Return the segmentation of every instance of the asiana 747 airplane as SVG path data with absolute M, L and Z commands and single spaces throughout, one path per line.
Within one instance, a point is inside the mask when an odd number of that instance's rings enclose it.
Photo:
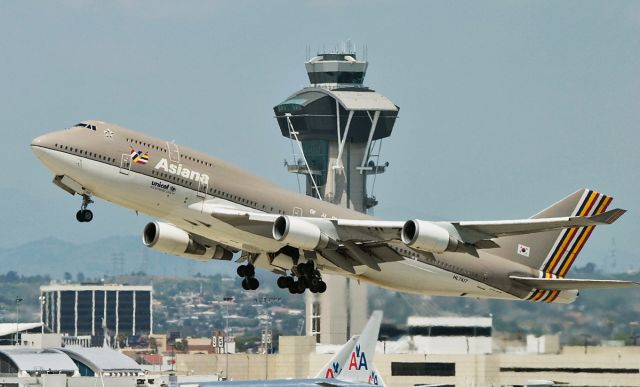
M 565 278 L 596 225 L 611 224 L 626 211 L 621 209 L 606 210 L 613 198 L 589 189 L 579 190 L 527 219 L 487 221 L 432 221 L 424 220 L 392 221 L 382 220 L 314 198 L 287 191 L 221 160 L 190 149 L 109 123 L 97 121 L 83 121 L 68 129 L 48 133 L 34 139 L 31 145 L 33 152 L 54 174 L 53 183 L 68 192 L 82 196 L 82 206 L 75 216 L 79 222 L 90 222 L 94 216 L 88 207 L 96 197 L 159 219 L 144 226 L 142 238 L 145 245 L 164 253 L 202 260 L 231 260 L 236 252 L 241 252 L 237 271 L 245 290 L 256 290 L 260 284 L 255 277 L 255 266 L 278 274 L 277 285 L 294 293 L 325 292 L 327 284 L 321 279 L 324 273 L 343 275 L 398 291 L 422 294 L 564 303 L 574 302 L 580 289 L 628 287 L 640 284 L 626 281 Z

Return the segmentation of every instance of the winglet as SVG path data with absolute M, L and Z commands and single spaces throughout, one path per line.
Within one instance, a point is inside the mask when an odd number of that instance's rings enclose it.
M 616 209 L 610 210 L 600 214 L 589 217 L 591 221 L 602 224 L 611 224 L 614 222 L 624 214 L 627 210 L 617 208 Z

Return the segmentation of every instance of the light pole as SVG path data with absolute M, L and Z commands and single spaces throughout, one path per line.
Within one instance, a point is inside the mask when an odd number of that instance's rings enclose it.
M 15 298 L 16 308 L 16 328 L 15 343 L 16 347 L 18 345 L 19 329 L 19 308 L 20 304 L 23 300 L 22 298 L 18 297 Z
M 637 329 L 640 325 L 640 322 L 636 321 L 633 321 L 628 323 L 628 324 L 631 329 L 631 335 L 630 337 L 632 341 L 631 340 L 631 345 L 635 347 L 637 339 L 640 335 L 637 334 Z
M 235 299 L 232 297 L 224 297 L 223 300 L 226 304 L 226 317 L 224 341 L 225 357 L 226 368 L 225 369 L 225 379 L 229 381 L 229 360 L 228 341 L 229 335 L 228 337 L 229 323 L 229 304 Z
M 583 336 L 584 340 L 584 352 L 585 356 L 587 354 L 588 344 L 588 340 L 592 337 L 590 334 L 584 333 L 580 335 Z

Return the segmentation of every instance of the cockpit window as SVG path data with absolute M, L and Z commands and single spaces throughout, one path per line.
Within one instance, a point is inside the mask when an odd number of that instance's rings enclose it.
M 90 125 L 82 122 L 75 125 L 73 126 L 76 127 L 82 127 L 87 128 L 91 130 L 96 131 L 96 126 L 94 125 Z

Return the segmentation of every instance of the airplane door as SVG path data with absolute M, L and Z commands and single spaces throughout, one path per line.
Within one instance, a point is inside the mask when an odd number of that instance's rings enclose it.
M 179 163 L 180 161 L 180 156 L 179 149 L 176 143 L 172 141 L 171 143 L 167 141 L 166 144 L 167 144 L 169 159 L 172 162 Z
M 120 167 L 119 172 L 124 175 L 129 175 L 129 174 L 131 167 L 131 155 L 127 153 L 123 153 L 121 157 L 121 163 Z

